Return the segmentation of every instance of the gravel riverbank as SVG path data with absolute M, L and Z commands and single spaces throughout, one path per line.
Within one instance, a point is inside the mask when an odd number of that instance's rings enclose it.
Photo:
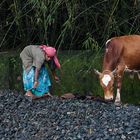
M 63 100 L 57 97 L 43 99 L 30 102 L 22 95 L 15 91 L 5 90 L 0 91 L 0 139 L 3 140 L 140 140 L 140 106 L 128 105 L 115 106 L 112 102 L 109 104 L 91 100 L 81 100 L 73 99 Z

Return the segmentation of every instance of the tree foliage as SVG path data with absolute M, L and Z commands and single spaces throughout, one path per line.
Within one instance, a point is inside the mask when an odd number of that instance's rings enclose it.
M 2 0 L 0 3 L 0 50 L 23 48 L 25 45 L 34 44 L 48 44 L 64 50 L 65 49 L 93 49 L 97 50 L 102 47 L 107 39 L 113 36 L 125 35 L 126 34 L 139 34 L 140 16 L 140 1 L 138 0 L 90 0 L 27 0 Z

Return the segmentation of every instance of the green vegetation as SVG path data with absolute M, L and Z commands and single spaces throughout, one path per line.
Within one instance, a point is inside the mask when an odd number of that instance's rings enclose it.
M 127 34 L 139 34 L 139 30 L 140 20 L 139 21 L 140 13 L 140 0 L 86 0 L 42 0 L 1 0 L 0 5 L 0 42 L 0 50 L 13 49 L 20 49 L 30 44 L 49 44 L 63 50 L 66 49 L 94 49 L 103 48 L 104 44 L 107 39 L 113 36 L 117 36 Z
M 134 76 L 134 79 L 130 79 L 129 75 L 130 76 L 128 73 L 125 73 L 125 75 L 123 81 L 122 89 L 122 93 L 121 95 L 123 100 L 121 100 L 125 103 L 129 103 L 128 102 L 135 104 L 138 103 L 136 104 L 140 104 L 140 93 L 139 95 L 140 91 L 140 85 L 139 87 L 140 83 L 140 80 L 139 80 L 137 75 Z
M 22 74 L 21 61 L 20 63 L 19 55 L 16 54 L 18 53 L 13 53 L 13 52 L 11 53 L 2 53 L 0 56 L 0 90 L 1 88 L 4 89 L 15 89 L 23 91 L 22 90 L 22 81 L 18 80 L 18 76 Z
M 95 53 L 92 51 L 64 51 L 59 53 L 59 56 L 62 68 L 62 73 L 59 72 L 61 71 L 57 71 L 60 78 L 61 79 L 59 83 L 55 83 L 55 82 L 52 77 L 51 80 L 52 78 L 53 89 L 52 87 L 53 94 L 60 95 L 64 94 L 65 93 L 72 93 L 84 95 L 98 95 L 103 96 L 103 91 L 99 83 L 98 76 L 94 74 L 93 68 L 97 68 L 97 69 L 101 70 L 102 62 L 102 53 Z M 18 56 L 15 54 L 10 55 L 8 54 L 9 55 L 4 55 L 0 57 L 0 84 L 0 88 L 8 88 L 18 90 L 23 92 L 22 81 L 22 77 L 20 81 L 17 79 L 19 75 L 22 75 L 21 63 Z M 140 104 L 140 100 L 139 102 L 140 96 L 139 92 L 140 90 L 140 85 L 139 87 L 140 82 L 135 74 L 135 79 L 130 79 L 128 74 L 126 72 L 123 82 L 122 92 L 121 93 L 123 103 L 127 103 Z
M 63 94 L 69 92 L 83 94 L 87 94 L 91 93 L 95 95 L 99 94 L 101 93 L 99 88 L 98 85 L 99 83 L 94 81 L 97 81 L 97 78 L 93 70 L 94 67 L 98 67 L 99 69 L 100 65 L 99 62 L 101 61 L 100 56 L 98 56 L 92 52 L 90 51 L 85 51 L 81 52 L 77 51 L 67 52 L 62 54 L 60 58 L 61 58 L 62 68 L 61 82 L 57 85 L 56 86 L 56 87 L 60 88 L 56 90 L 61 92 L 61 94 Z

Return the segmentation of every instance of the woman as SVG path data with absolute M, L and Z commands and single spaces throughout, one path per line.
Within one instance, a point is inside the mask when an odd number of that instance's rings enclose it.
M 57 68 L 60 69 L 60 64 L 57 57 L 56 53 L 56 49 L 52 47 L 44 45 L 39 46 L 35 45 L 30 45 L 26 47 L 25 47 L 21 53 L 20 52 L 20 57 L 22 61 L 23 69 L 23 79 L 24 89 L 26 92 L 26 94 L 24 95 L 32 97 L 32 99 L 34 99 L 47 96 L 50 95 L 49 90 L 49 86 L 50 88 L 51 84 L 48 72 L 45 66 L 45 62 L 48 62 L 49 66 L 50 68 L 51 66 L 52 73 L 55 79 L 55 80 L 59 80 L 59 79 L 56 75 L 55 69 Z

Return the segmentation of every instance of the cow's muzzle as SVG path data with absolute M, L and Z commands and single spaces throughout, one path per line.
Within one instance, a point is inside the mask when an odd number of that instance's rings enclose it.
M 107 101 L 113 101 L 113 95 L 109 95 L 111 96 L 104 96 L 104 99 Z

